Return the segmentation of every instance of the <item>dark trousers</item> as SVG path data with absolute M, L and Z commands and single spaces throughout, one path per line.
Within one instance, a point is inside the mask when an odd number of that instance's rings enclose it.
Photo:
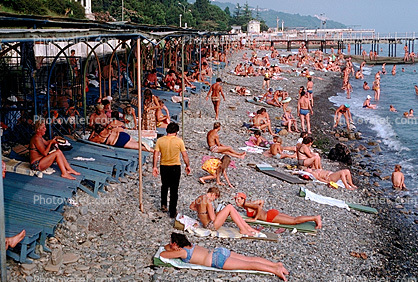
M 161 189 L 161 206 L 167 206 L 167 201 L 168 189 L 170 189 L 170 200 L 169 209 L 170 217 L 174 218 L 176 215 L 176 210 L 178 198 L 178 190 L 181 173 L 181 165 L 168 166 L 160 165 L 160 171 L 162 184 Z

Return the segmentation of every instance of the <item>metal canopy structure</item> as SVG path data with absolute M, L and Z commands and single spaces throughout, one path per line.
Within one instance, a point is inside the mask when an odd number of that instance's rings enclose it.
M 129 57 L 138 59 L 138 63 L 132 69 L 139 94 L 141 90 L 141 60 L 146 60 L 140 55 L 136 55 L 134 49 L 137 54 L 141 54 L 141 44 L 152 44 L 154 48 L 162 42 L 172 39 L 177 44 L 181 44 L 182 69 L 184 72 L 184 45 L 186 41 L 194 43 L 197 38 L 200 53 L 203 38 L 219 37 L 227 34 L 215 32 L 201 31 L 188 28 L 182 28 L 170 26 L 160 26 L 142 25 L 124 22 L 116 22 L 112 23 L 54 17 L 17 15 L 6 13 L 0 13 L 0 60 L 6 58 L 6 54 L 13 52 L 15 57 L 8 58 L 9 62 L 14 61 L 17 70 L 27 75 L 22 75 L 22 79 L 31 80 L 31 84 L 26 83 L 25 88 L 33 86 L 33 100 L 36 116 L 37 98 L 39 90 L 35 76 L 44 71 L 47 78 L 41 83 L 47 98 L 47 116 L 51 118 L 50 94 L 52 82 L 51 77 L 58 61 L 63 60 L 69 63 L 69 49 L 81 44 L 89 51 L 81 68 L 79 85 L 84 96 L 84 115 L 86 115 L 86 94 L 85 87 L 86 71 L 89 58 L 94 56 L 98 63 L 100 71 L 99 55 L 95 53 L 101 46 L 103 49 L 102 57 L 104 57 L 104 48 L 110 48 L 110 65 L 115 57 L 119 69 L 119 59 L 117 55 L 118 48 L 131 41 L 127 63 L 129 68 Z M 46 55 L 47 65 L 44 69 L 39 69 L 32 64 L 25 62 L 26 58 L 24 52 L 30 45 L 32 49 L 37 46 L 55 47 L 55 53 Z M 1 280 L 6 281 L 4 221 L 3 185 L 0 178 L 0 208 Z M 142 211 L 142 180 L 141 165 L 139 165 L 139 183 L 140 189 L 139 194 L 140 208 Z M 113 47 L 108 43 L 112 40 L 117 41 L 117 45 Z M 138 95 L 138 111 L 141 104 L 140 95 Z M 139 128 L 138 136 L 141 138 L 140 126 Z M 74 75 L 71 69 L 66 71 Z M 129 96 L 129 86 L 126 92 Z M 3 90 L 2 96 L 7 95 Z M 165 47 L 162 47 L 163 56 Z M 164 57 L 162 62 L 164 70 Z M 100 96 L 102 91 L 100 85 Z M 184 99 L 182 103 L 184 109 Z M 139 148 L 139 157 L 141 152 Z

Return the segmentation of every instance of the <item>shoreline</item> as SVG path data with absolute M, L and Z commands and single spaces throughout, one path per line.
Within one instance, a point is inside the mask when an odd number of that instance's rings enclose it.
M 324 226 L 314 235 L 286 231 L 278 235 L 278 242 L 251 240 L 208 238 L 187 235 L 190 241 L 212 249 L 221 246 L 246 255 L 259 256 L 283 263 L 290 272 L 289 281 L 369 281 L 377 278 L 391 280 L 391 274 L 403 279 L 405 273 L 417 276 L 416 257 L 410 257 L 409 268 L 397 272 L 395 266 L 402 267 L 403 253 L 395 253 L 398 264 L 392 267 L 390 257 L 392 250 L 385 244 L 397 240 L 403 245 L 402 237 L 388 227 L 385 206 L 379 207 L 379 216 L 318 204 L 298 197 L 299 185 L 292 185 L 255 171 L 249 164 L 266 162 L 280 170 L 287 164 L 295 164 L 295 160 L 266 158 L 261 155 L 248 153 L 244 160 L 232 158 L 237 168 L 228 170 L 228 175 L 235 189 L 221 187 L 221 198 L 218 202 L 234 204 L 233 197 L 238 192 L 245 192 L 250 199 L 265 199 L 267 208 L 276 208 L 281 212 L 292 216 L 321 214 Z M 220 281 L 270 281 L 279 279 L 268 276 L 158 267 L 152 266 L 152 257 L 160 246 L 168 243 L 171 232 L 180 232 L 173 228 L 173 221 L 167 214 L 160 211 L 160 178 L 152 177 L 152 158 L 148 157 L 143 173 L 143 197 L 145 212 L 141 213 L 138 206 L 138 176 L 123 178 L 121 184 L 111 184 L 106 187 L 107 193 L 101 193 L 99 199 L 94 199 L 79 190 L 77 197 L 81 207 L 66 207 L 64 223 L 57 228 L 55 238 L 49 240 L 48 247 L 55 249 L 61 247 L 65 253 L 76 253 L 80 258 L 77 262 L 63 266 L 56 273 L 43 270 L 52 254 L 42 251 L 40 260 L 34 260 L 34 272 L 22 278 L 22 266 L 8 259 L 10 281 L 41 278 L 46 279 L 97 279 L 137 281 L 180 281 L 193 282 L 197 280 Z M 182 172 L 179 191 L 178 211 L 196 219 L 196 214 L 188 209 L 191 202 L 215 183 L 199 184 L 198 178 L 205 174 L 201 168 L 201 160 L 204 155 L 221 156 L 207 151 L 206 134 L 212 127 L 215 120 L 212 104 L 204 99 L 206 93 L 191 96 L 190 109 L 185 112 L 185 134 L 184 139 L 192 167 L 192 176 L 187 176 Z M 227 82 L 223 86 L 227 99 L 221 102 L 220 117 L 222 128 L 219 135 L 222 143 L 237 149 L 251 136 L 241 123 L 248 121 L 247 111 L 255 111 L 261 107 L 245 102 L 245 97 L 230 93 L 231 85 L 248 86 L 253 94 L 261 94 L 262 77 L 241 78 L 226 73 L 239 62 L 244 51 L 234 53 L 228 68 L 219 75 Z M 323 146 L 331 149 L 338 142 L 332 134 L 332 104 L 327 98 L 335 93 L 335 87 L 341 87 L 340 75 L 332 73 L 317 73 L 323 80 L 314 80 L 314 89 L 317 99 L 314 106 L 313 135 L 315 140 L 329 139 Z M 362 185 L 356 192 L 342 189 L 331 189 L 324 185 L 310 182 L 305 187 L 318 194 L 360 204 L 370 202 L 370 195 L 382 196 L 371 186 Z M 294 73 L 282 75 L 289 80 L 271 81 L 272 87 L 282 86 L 292 97 L 291 105 L 293 116 L 296 111 L 297 91 L 300 85 L 306 86 L 306 77 L 296 77 Z M 285 146 L 295 144 L 300 134 L 288 134 L 281 137 Z M 283 110 L 267 108 L 273 122 L 279 124 Z M 323 168 L 335 171 L 339 163 L 327 160 L 322 152 Z M 351 256 L 350 252 L 364 252 L 369 256 L 365 260 Z M 266 228 L 265 231 L 275 232 L 277 228 Z M 271 141 L 271 136 L 264 134 L 267 139 Z M 360 177 L 353 171 L 353 178 Z M 391 210 L 387 208 L 388 216 L 391 216 Z M 236 227 L 232 222 L 226 226 Z
M 398 191 L 389 192 L 382 189 L 375 185 L 373 179 L 378 182 L 381 181 L 391 181 L 383 179 L 374 171 L 379 170 L 379 165 L 373 165 L 362 167 L 358 163 L 365 160 L 364 153 L 359 153 L 355 149 L 361 145 L 371 147 L 367 145 L 368 141 L 374 138 L 370 135 L 363 135 L 360 140 L 349 141 L 348 144 L 352 153 L 353 161 L 351 168 L 352 173 L 355 183 L 359 183 L 363 189 L 364 202 L 362 204 L 369 205 L 378 209 L 379 213 L 376 218 L 374 223 L 380 227 L 380 233 L 376 234 L 378 237 L 376 248 L 385 258 L 383 267 L 379 269 L 373 267 L 370 272 L 379 277 L 384 277 L 390 280 L 398 278 L 409 278 L 416 279 L 418 274 L 418 258 L 417 253 L 418 231 L 418 221 L 407 217 L 409 216 L 418 215 L 418 212 L 409 210 L 405 211 L 403 203 L 407 202 L 410 196 L 402 194 Z M 329 89 L 333 94 L 327 97 L 323 103 L 329 103 L 331 107 L 336 107 L 327 99 L 341 91 L 336 78 L 335 83 L 329 84 Z M 332 134 L 328 137 L 335 140 L 336 138 Z M 370 155 L 375 155 L 372 150 L 370 150 Z M 357 127 L 356 131 L 362 133 Z M 383 144 L 376 143 L 383 147 Z

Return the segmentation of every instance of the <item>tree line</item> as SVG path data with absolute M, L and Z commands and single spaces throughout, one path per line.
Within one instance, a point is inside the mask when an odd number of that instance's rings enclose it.
M 180 22 L 180 13 L 182 16 L 182 26 L 187 26 L 195 29 L 219 31 L 229 31 L 232 25 L 240 25 L 245 32 L 249 20 L 256 19 L 260 21 L 262 30 L 267 30 L 268 27 L 260 17 L 258 11 L 254 17 L 247 3 L 242 8 L 238 2 L 233 12 L 227 6 L 224 11 L 219 7 L 210 3 L 210 0 L 196 0 L 195 3 L 188 3 L 187 0 L 123 0 L 124 4 L 122 9 L 122 0 L 92 0 L 92 10 L 96 16 L 96 19 L 108 21 L 111 20 L 121 21 L 123 12 L 123 20 L 138 24 L 161 25 L 179 26 Z M 84 9 L 79 2 L 68 0 L 3 0 L 2 5 L 18 13 L 37 15 L 64 16 L 75 18 L 85 18 L 85 14 Z

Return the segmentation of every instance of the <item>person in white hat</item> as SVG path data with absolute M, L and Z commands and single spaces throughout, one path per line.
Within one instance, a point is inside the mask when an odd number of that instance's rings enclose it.
M 377 106 L 370 103 L 371 97 L 370 95 L 367 95 L 367 99 L 365 100 L 363 104 L 363 108 L 376 109 Z

